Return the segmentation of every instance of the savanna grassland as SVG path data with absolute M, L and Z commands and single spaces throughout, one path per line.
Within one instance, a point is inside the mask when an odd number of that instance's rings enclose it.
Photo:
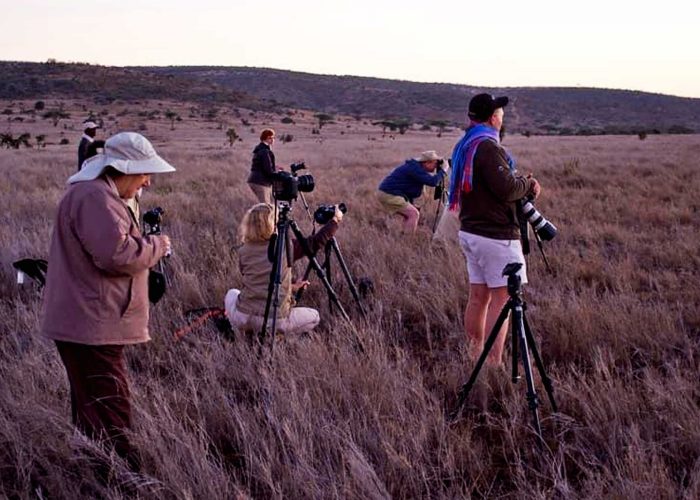
M 430 231 L 436 203 L 425 193 L 421 226 L 416 236 L 400 236 L 399 223 L 384 216 L 373 198 L 376 185 L 391 168 L 425 148 L 449 154 L 459 132 L 412 131 L 393 137 L 362 121 L 340 119 L 312 135 L 313 115 L 293 114 L 294 124 L 279 123 L 283 116 L 221 109 L 214 113 L 175 103 L 110 104 L 93 109 L 75 100 L 63 103 L 70 116 L 56 124 L 32 118 L 8 123 L 15 135 L 22 131 L 45 135 L 46 148 L 0 149 L 0 494 L 9 498 L 119 498 L 123 496 L 162 498 L 700 498 L 700 311 L 698 211 L 700 136 L 598 137 L 507 137 L 522 172 L 533 171 L 544 187 L 537 207 L 559 227 L 560 235 L 545 247 L 555 273 L 549 275 L 539 254 L 529 256 L 528 315 L 554 386 L 560 412 L 553 415 L 543 397 L 542 412 L 545 446 L 539 446 L 526 405 L 524 382 L 513 386 L 507 371 L 483 373 L 486 408 L 470 402 L 461 420 L 448 424 L 446 416 L 470 370 L 461 315 L 467 300 L 467 274 L 459 248 L 451 241 L 431 243 Z M 140 130 L 179 171 L 157 178 L 142 200 L 142 208 L 161 206 L 166 210 L 163 229 L 172 237 L 174 253 L 167 264 L 173 283 L 164 299 L 151 309 L 152 342 L 128 349 L 135 419 L 131 439 L 141 452 L 144 470 L 136 475 L 71 428 L 67 377 L 53 346 L 38 335 L 41 293 L 32 283 L 17 287 L 11 263 L 22 257 L 47 257 L 54 211 L 69 175 L 75 171 L 79 123 L 90 110 L 105 118 L 105 136 L 120 130 Z M 193 308 L 221 306 L 226 290 L 239 284 L 236 231 L 243 213 L 255 201 L 245 182 L 252 150 L 264 125 L 294 136 L 292 142 L 274 145 L 280 166 L 304 159 L 318 186 L 307 198 L 311 204 L 345 202 L 349 208 L 337 238 L 353 274 L 374 280 L 375 293 L 366 299 L 370 320 L 349 326 L 328 313 L 325 293 L 316 279 L 303 302 L 320 309 L 324 321 L 313 335 L 279 338 L 273 356 L 258 357 L 256 348 L 242 334 L 229 342 L 211 325 L 194 330 L 177 343 L 172 334 L 185 324 L 184 312 Z M 182 121 L 141 115 L 153 109 L 176 109 Z M 98 464 L 112 460 L 114 473 L 108 481 L 98 478 Z M 336 276 L 340 298 L 353 310 L 347 286 Z M 299 203 L 293 213 L 305 232 L 311 227 Z M 233 125 L 242 139 L 229 146 L 224 132 Z M 31 108 L 34 102 L 4 103 L 0 107 Z

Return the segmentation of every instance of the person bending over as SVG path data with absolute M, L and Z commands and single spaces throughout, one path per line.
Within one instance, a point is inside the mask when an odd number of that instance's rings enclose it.
M 409 159 L 403 164 L 395 168 L 379 185 L 377 195 L 379 202 L 388 213 L 400 215 L 404 221 L 403 228 L 404 232 L 415 232 L 419 219 L 419 211 L 414 205 L 414 200 L 422 195 L 424 185 L 435 187 L 441 183 L 445 175 L 444 160 L 433 150 L 421 153 L 418 157 Z
M 245 331 L 258 331 L 262 328 L 273 263 L 268 258 L 268 249 L 272 236 L 275 231 L 274 209 L 271 204 L 262 203 L 249 208 L 241 222 L 240 233 L 243 244 L 239 251 L 239 265 L 242 278 L 242 289 L 231 289 L 227 292 L 224 302 L 226 314 L 233 327 Z M 308 285 L 308 281 L 292 283 L 292 269 L 283 255 L 280 291 L 280 304 L 277 317 L 277 330 L 283 333 L 290 334 L 308 332 L 317 326 L 320 321 L 319 313 L 313 308 L 295 307 L 293 293 L 299 289 Z M 333 218 L 314 235 L 306 239 L 313 254 L 323 247 L 335 234 L 344 214 L 337 208 Z M 301 244 L 292 237 L 293 257 L 295 261 L 305 256 Z
M 523 284 L 527 283 L 525 263 L 520 240 L 517 201 L 528 195 L 538 197 L 541 185 L 533 178 L 516 175 L 514 161 L 500 144 L 499 132 L 502 126 L 507 97 L 494 98 L 488 94 L 478 94 L 470 100 L 468 115 L 471 122 L 464 135 L 454 148 L 450 183 L 449 210 L 459 210 L 460 227 L 459 238 L 461 247 L 466 258 L 470 287 L 464 319 L 467 338 L 470 342 L 469 351 L 471 359 L 477 359 L 483 350 L 485 337 L 492 329 L 509 296 L 507 290 L 507 278 L 502 275 L 504 267 L 513 261 L 524 264 L 519 272 Z M 487 360 L 489 364 L 497 366 L 501 364 L 508 321 L 505 321 Z
M 253 151 L 253 155 L 250 174 L 247 181 L 251 189 L 260 203 L 272 203 L 272 177 L 276 170 L 275 157 L 271 149 L 275 139 L 275 132 L 271 129 L 266 129 L 261 132 L 260 138 L 260 142 Z

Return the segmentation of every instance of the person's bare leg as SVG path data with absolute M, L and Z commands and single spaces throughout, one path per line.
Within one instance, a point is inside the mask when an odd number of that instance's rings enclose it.
M 417 227 L 420 214 L 417 208 L 413 205 L 409 203 L 408 205 L 397 212 L 404 220 L 404 224 L 403 231 L 409 233 L 415 232 Z
M 469 300 L 465 309 L 464 318 L 465 331 L 468 343 L 468 347 L 469 357 L 475 361 L 480 355 L 483 349 L 485 338 L 485 325 L 490 297 L 489 290 L 485 284 L 470 284 Z
M 489 335 L 493 328 L 504 306 L 507 302 L 509 298 L 507 287 L 489 288 L 490 301 L 486 315 L 485 330 L 485 335 Z M 487 363 L 492 366 L 500 366 L 502 362 L 502 357 L 509 321 L 507 317 L 501 328 L 497 338 L 489 354 Z

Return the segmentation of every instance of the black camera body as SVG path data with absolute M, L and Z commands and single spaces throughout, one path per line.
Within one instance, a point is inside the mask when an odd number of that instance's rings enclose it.
M 290 164 L 290 169 L 293 175 L 295 175 L 298 171 L 306 169 L 306 167 L 305 162 L 301 161 L 303 162 L 298 162 Z
M 536 234 L 541 240 L 548 241 L 552 240 L 557 235 L 558 229 L 549 221 L 535 208 L 533 196 L 527 196 L 519 201 L 519 207 L 521 216 L 524 217 L 527 222 L 529 222 Z
M 313 215 L 315 222 L 321 225 L 328 223 L 333 217 L 335 215 L 336 205 L 320 205 L 315 211 Z M 347 213 L 347 207 L 345 203 L 339 203 L 337 207 L 343 214 Z
M 143 223 L 149 227 L 148 234 L 160 234 L 161 232 L 160 226 L 162 222 L 162 216 L 165 211 L 162 207 L 156 207 L 148 211 L 143 214 Z
M 279 201 L 285 201 L 290 202 L 297 199 L 299 192 L 312 192 L 315 186 L 313 175 L 307 175 L 297 176 L 289 172 L 281 171 L 275 172 L 272 176 L 272 189 L 274 198 Z

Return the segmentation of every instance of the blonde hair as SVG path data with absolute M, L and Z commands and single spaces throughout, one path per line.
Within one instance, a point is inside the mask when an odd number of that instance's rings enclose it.
M 243 243 L 262 242 L 268 241 L 271 237 L 275 230 L 274 209 L 272 205 L 267 203 L 259 203 L 250 208 L 245 214 L 242 220 L 239 230 L 239 235 L 240 239 Z

